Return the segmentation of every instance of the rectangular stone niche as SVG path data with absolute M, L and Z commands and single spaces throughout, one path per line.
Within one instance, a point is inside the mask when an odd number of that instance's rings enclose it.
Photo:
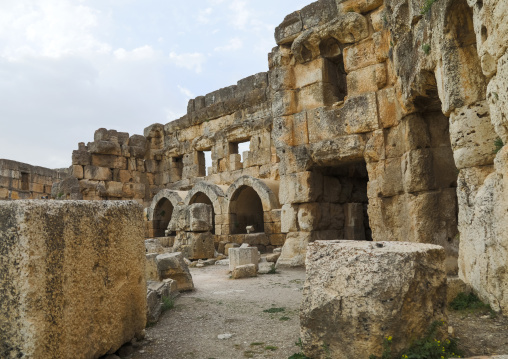
M 135 202 L 119 201 L 112 202 L 66 201 L 0 201 L 0 304 L 0 358 L 66 359 L 71 358 L 96 358 L 107 353 L 113 353 L 123 344 L 140 334 L 144 330 L 146 319 L 146 285 L 144 271 L 145 252 L 144 245 L 142 207 Z

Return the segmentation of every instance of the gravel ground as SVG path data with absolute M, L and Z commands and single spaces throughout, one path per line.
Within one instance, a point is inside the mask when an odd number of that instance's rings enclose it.
M 203 268 L 190 268 L 196 290 L 182 295 L 176 299 L 175 308 L 166 312 L 155 326 L 148 328 L 145 344 L 132 355 L 131 359 L 168 359 L 173 358 L 184 359 L 188 358 L 207 359 L 211 358 L 222 359 L 257 358 L 287 358 L 300 350 L 295 344 L 299 337 L 299 308 L 305 276 L 304 269 L 282 270 L 275 274 L 263 275 L 253 278 L 234 280 L 229 278 L 228 267 L 220 266 L 212 266 Z M 271 313 L 263 311 L 276 308 L 283 308 L 283 311 Z M 218 335 L 231 334 L 230 339 L 219 339 Z

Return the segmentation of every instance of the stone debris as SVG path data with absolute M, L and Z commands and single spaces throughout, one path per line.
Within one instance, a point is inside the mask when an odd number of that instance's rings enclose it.
M 194 289 L 194 286 L 190 272 L 187 265 L 184 260 L 182 253 L 178 252 L 174 252 L 176 253 L 171 253 L 159 255 L 156 258 L 158 274 L 161 280 L 169 278 L 175 280 L 177 283 L 177 290 L 181 292 L 184 291 L 190 291 Z
M 274 270 L 275 272 L 275 263 L 271 262 L 260 262 L 258 265 L 258 274 L 264 274 L 273 273 Z
M 226 333 L 224 334 L 222 334 L 218 335 L 218 339 L 222 340 L 226 340 L 232 338 L 234 334 Z
M 257 276 L 257 266 L 254 264 L 243 264 L 245 265 L 240 265 L 235 267 L 232 271 L 231 278 L 233 279 L 237 279 L 253 277 Z

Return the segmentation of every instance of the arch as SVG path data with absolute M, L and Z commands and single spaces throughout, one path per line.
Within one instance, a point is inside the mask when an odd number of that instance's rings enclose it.
M 164 189 L 155 194 L 150 206 L 147 211 L 147 218 L 151 223 L 151 227 L 153 231 L 152 236 L 155 237 L 161 237 L 165 236 L 165 232 L 172 216 L 174 208 L 183 203 L 182 197 L 185 196 L 186 192 L 181 192 Z
M 264 214 L 276 209 L 280 209 L 280 204 L 278 198 L 279 183 L 275 181 L 265 181 L 249 176 L 242 176 L 233 183 L 229 188 L 227 192 L 228 204 L 227 209 L 228 213 L 230 234 L 243 234 L 247 233 L 245 226 L 254 225 L 254 233 L 263 233 L 269 229 L 269 220 L 271 216 Z
M 212 224 L 213 228 L 212 233 L 215 234 L 216 223 L 220 223 L 216 217 L 223 214 L 223 203 L 225 196 L 224 191 L 225 187 L 214 184 L 204 181 L 199 182 L 188 192 L 184 202 L 188 205 L 195 203 L 203 203 L 208 204 L 212 206 Z
M 232 208 L 231 203 L 234 199 L 235 193 L 243 186 L 251 187 L 257 194 L 260 198 L 264 212 L 270 211 L 274 209 L 280 209 L 281 207 L 278 199 L 279 189 L 279 181 L 263 180 L 248 176 L 242 176 L 235 181 L 229 188 L 226 195 L 229 201 L 228 206 L 228 213 L 231 213 Z M 234 203 L 233 208 L 234 210 Z

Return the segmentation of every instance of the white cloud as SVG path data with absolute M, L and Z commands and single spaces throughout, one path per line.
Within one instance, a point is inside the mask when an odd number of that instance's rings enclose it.
M 174 63 L 176 66 L 188 69 L 194 71 L 198 74 L 202 72 L 203 65 L 206 61 L 206 56 L 203 54 L 198 52 L 190 53 L 186 53 L 178 54 L 174 52 L 170 52 L 169 57 L 170 61 Z
M 56 58 L 67 55 L 73 55 L 93 52 L 106 53 L 112 49 L 110 45 L 97 39 L 93 31 L 97 30 L 101 13 L 93 8 L 65 0 L 40 0 L 36 2 L 28 0 L 0 2 L 0 38 L 3 43 L 0 55 L 12 59 L 18 59 L 27 55 L 32 56 L 36 55 Z
M 236 37 L 231 39 L 230 39 L 227 45 L 221 46 L 214 48 L 214 51 L 222 52 L 227 51 L 232 51 L 240 49 L 243 47 L 243 42 L 240 38 Z
M 251 14 L 249 10 L 247 9 L 246 5 L 247 5 L 246 1 L 238 0 L 233 0 L 229 7 L 232 11 L 231 19 L 231 23 L 236 27 L 240 29 L 244 29 L 248 24 Z
M 204 9 L 199 11 L 199 13 L 197 17 L 198 22 L 205 24 L 208 24 L 210 21 L 210 16 L 213 12 L 213 9 L 209 7 L 209 8 Z
M 179 85 L 177 85 L 178 88 L 181 94 L 182 93 L 187 99 L 191 99 L 196 97 L 190 90 L 186 88 Z
M 141 47 L 131 50 L 133 51 L 128 51 L 122 48 L 115 50 L 114 54 L 117 60 L 132 60 L 136 61 L 143 60 L 151 60 L 156 59 L 157 55 L 153 48 L 149 44 Z

